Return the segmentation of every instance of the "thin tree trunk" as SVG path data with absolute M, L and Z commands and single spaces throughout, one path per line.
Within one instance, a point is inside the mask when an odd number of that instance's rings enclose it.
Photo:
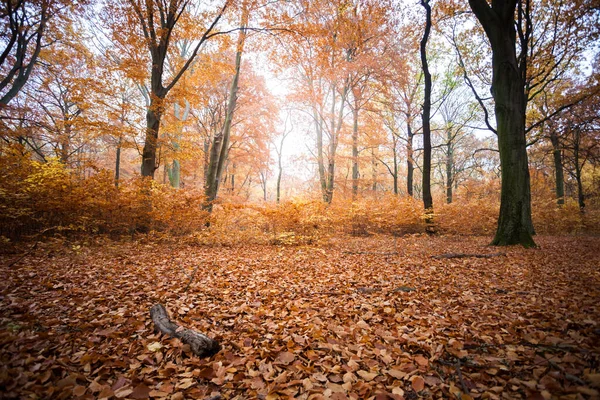
M 284 132 L 279 146 L 278 157 L 278 174 L 277 178 L 276 195 L 276 202 L 279 203 L 280 201 L 281 182 L 283 169 L 282 166 L 283 146 L 285 138 L 286 138 L 287 134 L 288 133 Z
M 235 194 L 235 181 L 236 167 L 235 162 L 232 166 L 231 179 L 230 178 L 231 186 L 231 193 L 232 195 Z M 265 194 L 266 192 L 266 183 L 265 184 Z M 266 182 L 266 180 L 264 181 Z M 265 195 L 266 197 L 266 194 Z
M 323 148 L 323 132 L 322 119 L 317 110 L 315 106 L 313 106 L 313 115 L 315 123 L 315 127 L 317 139 L 317 159 L 320 185 L 322 197 L 324 202 L 327 202 L 327 185 L 325 172 Z
M 375 156 L 375 151 L 372 147 L 371 151 L 371 155 L 372 177 L 372 191 L 376 193 L 377 187 L 377 159 Z
M 431 8 L 429 4 L 429 0 L 421 0 L 421 5 L 426 9 L 426 21 L 424 34 L 420 43 L 420 54 L 424 78 L 424 97 L 422 118 L 423 122 L 423 142 L 424 146 L 423 161 L 423 169 L 422 186 L 424 207 L 426 215 L 426 221 L 429 226 L 433 223 L 433 202 L 431 192 L 431 155 L 432 151 L 431 140 L 431 130 L 430 126 L 432 79 L 428 66 L 426 49 L 427 43 L 431 29 Z
M 446 198 L 447 204 L 451 204 L 453 200 L 453 178 L 454 180 L 453 171 L 454 166 L 453 147 L 453 140 L 451 130 L 448 130 L 447 135 L 447 145 L 446 168 Z
M 213 203 L 217 196 L 219 185 L 228 155 L 232 120 L 237 102 L 237 95 L 243 49 L 246 36 L 246 29 L 248 18 L 248 11 L 246 6 L 242 14 L 241 28 L 238 39 L 235 63 L 235 74 L 231 85 L 227 110 L 226 117 L 221 133 L 214 139 L 209 163 L 207 183 L 205 189 L 206 199 L 202 209 L 212 213 Z
M 410 122 L 407 122 L 407 192 L 409 196 L 413 196 L 414 167 L 413 158 L 413 141 L 414 135 L 411 129 Z
M 333 102 L 332 113 L 332 131 L 330 145 L 330 156 L 328 164 L 327 179 L 327 203 L 331 204 L 333 199 L 335 174 L 335 158 L 337 149 L 338 139 L 342 124 L 344 107 L 349 87 L 347 79 L 343 88 L 340 103 L 340 107 L 337 118 L 337 124 L 334 117 L 333 117 L 335 109 L 335 101 Z
M 575 176 L 577 184 L 578 194 L 578 204 L 581 212 L 585 211 L 585 198 L 582 181 L 581 175 L 582 167 L 580 164 L 580 132 L 578 128 L 575 131 L 574 150 L 574 154 Z
M 556 130 L 552 129 L 550 135 L 550 137 L 553 149 L 553 157 L 555 173 L 555 190 L 557 202 L 558 205 L 563 205 L 565 201 L 564 182 L 564 174 L 562 162 L 562 154 L 559 142 L 559 138 Z
M 117 145 L 116 153 L 115 170 L 115 185 L 118 189 L 120 177 L 120 171 L 121 155 L 122 139 L 120 136 Z
M 393 160 L 393 165 L 394 171 L 393 178 L 394 194 L 397 196 L 399 194 L 398 181 L 398 158 L 396 149 L 396 145 L 394 143 Z
M 352 144 L 352 198 L 354 202 L 358 194 L 358 180 L 359 176 L 358 161 L 358 102 L 355 98 L 355 106 L 353 110 L 353 121 Z

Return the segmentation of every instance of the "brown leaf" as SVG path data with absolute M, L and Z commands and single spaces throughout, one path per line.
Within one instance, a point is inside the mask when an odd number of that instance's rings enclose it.
M 293 353 L 285 351 L 280 353 L 279 354 L 276 359 L 276 361 L 281 363 L 287 365 L 294 361 L 295 357 Z
M 373 380 L 377 375 L 378 377 L 378 373 L 370 372 L 362 370 L 360 370 L 356 373 L 360 376 L 367 382 Z
M 79 397 L 84 395 L 87 389 L 83 386 L 78 385 L 73 388 L 73 395 Z
M 145 385 L 144 383 L 139 383 L 133 390 L 133 391 L 130 396 L 135 399 L 141 399 L 148 398 L 150 392 L 150 388 Z
M 414 359 L 418 365 L 423 366 L 428 366 L 429 362 L 425 357 L 421 355 L 418 355 L 414 357 Z
M 418 392 L 424 389 L 425 383 L 424 379 L 420 376 L 419 376 L 416 375 L 410 378 L 412 388 L 417 392 Z

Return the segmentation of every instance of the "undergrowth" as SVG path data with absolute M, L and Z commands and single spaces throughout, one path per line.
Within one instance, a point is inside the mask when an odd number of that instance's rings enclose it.
M 91 177 L 81 180 L 56 161 L 41 163 L 23 157 L 4 155 L 0 175 L 0 235 L 4 241 L 33 236 L 45 230 L 87 234 L 130 235 L 143 231 L 158 236 L 184 236 L 195 243 L 207 245 L 234 245 L 238 243 L 305 244 L 318 242 L 334 235 L 345 234 L 360 236 L 375 234 L 401 235 L 426 232 L 421 202 L 411 197 L 401 197 L 379 193 L 377 199 L 365 196 L 355 201 L 339 198 L 329 205 L 317 200 L 295 199 L 276 204 L 238 204 L 223 197 L 215 206 L 212 215 L 202 210 L 203 194 L 199 189 L 175 189 L 149 180 L 135 179 L 120 182 L 118 188 L 108 171 L 101 170 Z M 445 204 L 441 198 L 436 201 L 434 218 L 437 232 L 443 234 L 466 235 L 492 235 L 495 229 L 499 206 L 497 183 L 472 185 L 462 189 L 453 203 Z M 568 200 L 564 206 L 557 206 L 549 187 L 534 186 L 532 206 L 534 223 L 538 234 L 561 234 L 598 233 L 600 223 L 600 207 L 591 198 L 587 211 L 583 214 L 574 201 Z

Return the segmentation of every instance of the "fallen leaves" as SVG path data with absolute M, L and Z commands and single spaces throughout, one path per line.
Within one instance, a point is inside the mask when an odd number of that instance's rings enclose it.
M 442 253 L 485 254 L 487 238 L 467 238 L 411 236 L 400 239 L 380 238 L 344 238 L 319 247 L 246 246 L 235 248 L 201 248 L 175 244 L 106 243 L 77 252 L 43 244 L 16 268 L 3 268 L 0 286 L 0 389 L 5 398 L 29 397 L 62 398 L 152 398 L 165 399 L 204 398 L 219 392 L 223 398 L 374 398 L 413 399 L 417 397 L 476 399 L 573 397 L 594 399 L 600 388 L 599 323 L 599 238 L 538 238 L 541 250 L 506 249 L 506 257 L 482 258 L 434 259 L 430 256 Z M 182 342 L 153 333 L 148 311 L 157 299 L 163 301 L 181 324 L 219 339 L 225 348 L 211 359 L 195 358 Z M 190 279 L 183 272 L 199 268 L 188 292 L 183 291 Z
M 423 390 L 425 386 L 425 380 L 420 376 L 414 375 L 416 376 L 412 376 L 410 380 L 412 388 L 417 392 L 419 392 Z

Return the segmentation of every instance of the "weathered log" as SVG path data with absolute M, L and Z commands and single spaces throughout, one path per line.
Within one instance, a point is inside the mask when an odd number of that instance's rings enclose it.
M 159 331 L 162 333 L 167 334 L 180 340 L 181 342 L 190 346 L 192 352 L 200 357 L 209 357 L 217 353 L 222 349 L 218 342 L 202 333 L 189 329 L 184 328 L 171 321 L 165 307 L 161 304 L 156 304 L 150 309 L 150 314 L 155 326 L 155 331 Z

